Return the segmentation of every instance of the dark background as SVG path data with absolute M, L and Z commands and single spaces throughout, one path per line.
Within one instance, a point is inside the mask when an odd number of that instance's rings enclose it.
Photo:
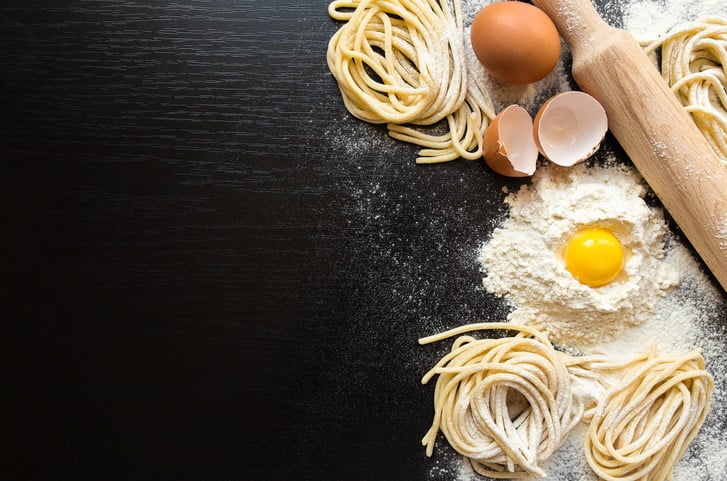
M 482 292 L 476 257 L 478 247 L 506 214 L 502 187 L 519 185 L 490 173 L 481 162 L 459 161 L 436 166 L 415 166 L 415 148 L 390 140 L 381 127 L 366 125 L 348 116 L 325 62 L 326 43 L 338 26 L 327 15 L 328 0 L 143 2 L 98 0 L 69 2 L 31 1 L 0 7 L 0 106 L 2 110 L 0 194 L 4 321 L 10 399 L 2 434 L 11 445 L 2 463 L 3 479 L 399 480 L 436 478 L 419 442 L 431 423 L 431 388 L 418 382 L 447 346 L 418 346 L 417 338 L 466 322 L 503 319 L 504 303 Z

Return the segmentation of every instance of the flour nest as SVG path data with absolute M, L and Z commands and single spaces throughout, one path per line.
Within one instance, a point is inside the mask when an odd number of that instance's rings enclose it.
M 647 205 L 644 199 L 647 189 L 637 171 L 622 165 L 592 166 L 580 165 L 568 169 L 552 166 L 538 170 L 531 183 L 508 195 L 506 201 L 510 208 L 509 216 L 481 249 L 479 259 L 485 274 L 483 285 L 488 292 L 504 296 L 512 306 L 508 321 L 533 326 L 547 333 L 552 341 L 585 347 L 621 335 L 621 329 L 642 324 L 654 314 L 657 302 L 679 283 L 678 272 L 664 261 L 665 253 L 664 240 L 668 230 L 661 210 Z M 623 271 L 616 280 L 598 289 L 579 283 L 565 268 L 561 252 L 568 240 L 576 231 L 589 227 L 606 227 L 618 237 L 624 248 L 625 258 Z

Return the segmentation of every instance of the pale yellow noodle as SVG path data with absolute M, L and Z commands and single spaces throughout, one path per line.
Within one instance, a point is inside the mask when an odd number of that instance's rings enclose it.
M 578 370 L 599 359 L 590 357 L 576 361 L 555 350 L 545 336 L 532 328 L 505 323 L 485 323 L 465 326 L 439 335 L 421 339 L 420 343 L 425 344 L 476 330 L 503 330 L 518 331 L 516 336 L 494 339 L 478 339 L 464 334 L 454 341 L 451 352 L 442 358 L 421 380 L 424 384 L 437 375 L 434 398 L 435 413 L 432 425 L 422 441 L 427 449 L 427 456 L 432 454 L 437 434 L 440 430 L 453 448 L 461 454 L 469 458 L 476 472 L 495 478 L 509 478 L 541 477 L 546 475 L 539 464 L 549 458 L 560 445 L 568 433 L 583 417 L 587 407 L 581 398 L 574 396 L 571 390 L 571 380 Z M 522 405 L 516 412 L 512 410 L 516 404 Z
M 663 76 L 722 161 L 727 167 L 727 20 L 717 17 L 711 16 L 676 26 L 662 38 L 651 42 L 644 42 L 645 50 L 660 69 Z M 661 61 L 657 60 L 660 48 Z
M 588 463 L 600 478 L 607 481 L 663 481 L 670 478 L 673 468 L 701 427 L 709 408 L 713 384 L 712 378 L 704 369 L 704 361 L 698 349 L 683 355 L 660 355 L 655 348 L 624 362 L 610 362 L 604 355 L 572 356 L 555 349 L 545 335 L 530 327 L 505 323 L 483 323 L 462 326 L 440 334 L 420 339 L 422 345 L 456 336 L 451 349 L 421 380 L 425 384 L 437 375 L 434 396 L 434 415 L 431 427 L 422 440 L 428 456 L 432 454 L 437 435 L 441 431 L 454 450 L 470 459 L 475 471 L 493 478 L 525 478 L 546 476 L 540 464 L 550 457 L 578 422 L 590 423 L 585 449 Z M 515 331 L 514 337 L 475 339 L 471 331 Z M 575 383 L 587 386 L 585 390 L 574 389 Z
M 697 433 L 709 410 L 714 379 L 704 370 L 704 361 L 698 349 L 679 356 L 658 355 L 655 350 L 645 359 L 633 363 L 619 382 L 607 391 L 591 422 L 586 440 L 586 455 L 589 465 L 600 478 L 607 481 L 663 481 L 671 478 L 673 468 Z
M 475 83 L 467 70 L 460 0 L 335 0 L 328 5 L 329 16 L 344 23 L 332 37 L 328 45 L 327 58 L 329 69 L 337 82 L 346 108 L 355 117 L 370 123 L 386 124 L 391 137 L 421 146 L 417 163 L 445 162 L 459 158 L 476 159 L 481 157 L 484 131 L 494 116 L 494 107 L 489 95 Z M 432 133 L 437 127 L 445 132 Z

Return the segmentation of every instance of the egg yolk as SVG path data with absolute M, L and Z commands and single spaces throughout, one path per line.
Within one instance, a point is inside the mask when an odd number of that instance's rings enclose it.
M 603 228 L 590 228 L 581 230 L 571 237 L 566 246 L 564 252 L 565 267 L 578 281 L 591 287 L 600 287 L 614 280 L 622 270 L 624 259 L 623 246 L 612 232 Z

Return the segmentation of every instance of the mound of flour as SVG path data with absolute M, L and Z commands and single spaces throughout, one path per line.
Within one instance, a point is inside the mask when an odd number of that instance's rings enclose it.
M 511 322 L 530 325 L 546 332 L 553 341 L 584 347 L 615 337 L 626 328 L 644 323 L 654 314 L 658 300 L 664 297 L 679 281 L 679 273 L 665 262 L 664 238 L 668 231 L 662 211 L 647 205 L 643 198 L 647 190 L 639 174 L 630 167 L 610 163 L 606 166 L 587 166 L 583 164 L 566 169 L 551 165 L 537 171 L 531 182 L 505 198 L 510 210 L 509 216 L 481 248 L 479 260 L 485 274 L 483 285 L 488 292 L 504 296 L 514 308 L 507 318 Z M 565 268 L 561 253 L 570 236 L 586 227 L 604 227 L 610 229 L 624 245 L 625 259 L 623 272 L 614 282 L 598 288 L 592 288 L 578 282 Z

